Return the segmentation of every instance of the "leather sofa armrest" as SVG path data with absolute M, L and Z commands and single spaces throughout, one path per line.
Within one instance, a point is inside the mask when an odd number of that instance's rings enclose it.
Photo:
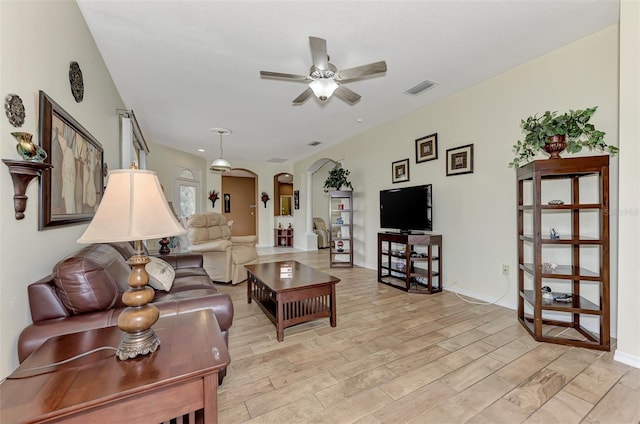
M 257 236 L 253 235 L 249 235 L 245 236 L 232 236 L 230 239 L 233 245 L 255 246 L 257 242 Z
M 189 252 L 205 252 L 214 251 L 225 252 L 229 250 L 232 245 L 231 241 L 224 239 L 219 239 L 217 240 L 211 241 L 199 244 L 191 245 L 189 247 Z
M 212 293 L 208 290 L 192 290 L 188 292 L 179 292 L 164 298 L 160 301 L 153 303 L 158 307 L 161 317 L 209 309 L 213 311 L 215 315 L 221 330 L 225 331 L 229 330 L 232 325 L 234 313 L 234 309 L 233 304 L 229 295 L 225 293 Z
M 23 362 L 26 358 L 49 338 L 56 336 L 112 326 L 116 325 L 118 317 L 123 308 L 84 314 L 63 318 L 51 319 L 32 324 L 25 328 L 21 333 L 18 339 L 18 356 L 19 362 Z
M 203 265 L 203 258 L 202 254 L 198 253 L 177 253 L 173 254 L 161 255 L 163 254 L 153 255 L 165 261 L 175 269 L 188 268 L 201 268 Z

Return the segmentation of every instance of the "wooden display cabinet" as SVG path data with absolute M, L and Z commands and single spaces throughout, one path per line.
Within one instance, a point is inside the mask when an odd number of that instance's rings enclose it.
M 442 291 L 442 236 L 429 234 L 407 234 L 379 232 L 378 237 L 378 282 L 412 293 L 429 294 Z
M 610 351 L 610 311 L 609 206 L 609 156 L 592 156 L 587 157 L 539 160 L 517 169 L 518 278 L 518 317 L 521 323 L 537 341 L 547 342 Z M 549 286 L 556 298 L 543 299 L 543 286 Z M 571 297 L 568 302 L 558 301 L 558 294 L 566 294 Z
M 294 232 L 293 228 L 274 228 L 274 243 L 275 247 L 293 247 L 293 241 L 294 243 L 293 236 Z

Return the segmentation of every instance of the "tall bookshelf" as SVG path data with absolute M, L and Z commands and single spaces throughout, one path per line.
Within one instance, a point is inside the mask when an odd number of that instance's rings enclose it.
M 521 323 L 537 341 L 554 343 L 610 351 L 610 288 L 609 229 L 609 156 L 592 156 L 587 157 L 540 160 L 529 163 L 517 170 L 518 258 L 518 317 Z M 551 288 L 552 294 L 543 296 L 543 286 Z M 571 297 L 562 301 L 562 293 Z
M 340 190 L 342 191 L 329 191 L 329 215 L 330 267 L 353 267 L 353 191 Z

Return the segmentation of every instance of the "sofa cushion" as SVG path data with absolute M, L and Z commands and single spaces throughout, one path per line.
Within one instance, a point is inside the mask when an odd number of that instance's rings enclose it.
M 74 315 L 105 310 L 115 306 L 123 290 L 123 286 L 126 287 L 130 268 L 119 253 L 109 245 L 98 244 L 88 246 L 69 256 L 54 266 L 52 274 L 58 296 L 70 315 Z
M 149 275 L 149 285 L 155 289 L 167 291 L 171 290 L 172 285 L 175 277 L 175 269 L 165 261 L 157 257 L 149 257 L 150 262 L 145 265 L 145 269 Z

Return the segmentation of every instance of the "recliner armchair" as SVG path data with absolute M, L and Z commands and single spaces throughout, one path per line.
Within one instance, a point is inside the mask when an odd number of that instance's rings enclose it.
M 314 217 L 313 220 L 313 230 L 317 235 L 317 240 L 318 248 L 329 248 L 329 237 L 325 222 L 322 218 Z
M 246 281 L 247 275 L 244 265 L 258 262 L 258 257 L 256 249 L 257 237 L 253 235 L 245 236 L 231 236 L 231 230 L 224 215 L 218 213 L 211 212 L 191 215 L 185 219 L 185 225 L 189 242 L 188 251 L 202 254 L 204 266 L 212 281 L 236 284 Z

